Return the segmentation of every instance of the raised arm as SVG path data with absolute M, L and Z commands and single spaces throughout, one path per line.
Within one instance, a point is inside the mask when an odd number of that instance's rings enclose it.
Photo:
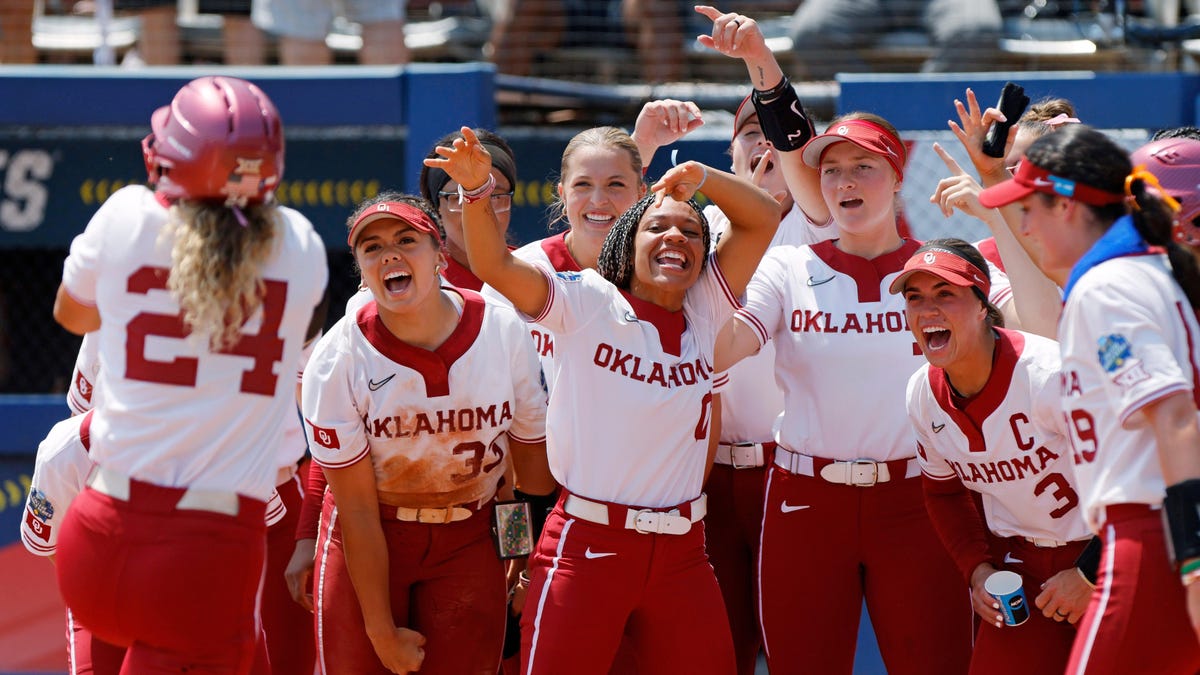
M 814 130 L 792 86 L 785 76 L 754 19 L 735 13 L 723 13 L 710 6 L 698 5 L 694 10 L 713 21 L 712 34 L 697 37 L 701 44 L 729 57 L 743 59 L 754 90 L 752 99 L 765 135 L 779 153 L 779 162 L 793 199 L 809 219 L 816 223 L 828 223 L 831 214 L 821 194 L 818 170 L 804 164 L 799 150 L 814 134 Z
M 646 103 L 639 113 L 631 136 L 637 145 L 643 168 L 650 165 L 658 148 L 672 144 L 704 124 L 700 109 L 694 102 L 669 99 L 661 99 Z
M 779 224 L 779 205 L 773 197 L 750 181 L 693 161 L 689 161 L 668 171 L 651 189 L 658 192 L 658 202 L 668 195 L 679 201 L 689 199 L 697 192 L 701 192 L 714 202 L 729 219 L 730 226 L 717 245 L 717 255 L 726 280 L 735 295 L 741 296 L 771 241 Z
M 495 184 L 491 174 L 491 158 L 470 127 L 461 127 L 462 138 L 454 140 L 453 147 L 439 147 L 435 149 L 440 157 L 424 159 L 425 165 L 442 169 L 464 189 L 463 224 L 468 256 L 472 272 L 503 295 L 520 311 L 529 316 L 536 316 L 544 309 L 549 297 L 549 282 L 538 268 L 511 255 L 496 220 L 489 197 Z
M 1056 336 L 1058 319 L 1061 303 L 1061 294 L 1055 284 L 1040 271 L 1019 241 L 1011 224 L 1004 218 L 1007 214 L 997 209 L 987 209 L 980 204 L 978 196 L 982 187 L 936 142 L 932 147 L 952 174 L 940 181 L 930 201 L 938 206 L 947 217 L 956 209 L 982 220 L 988 227 L 996 241 L 997 248 L 1005 265 L 1013 291 L 1012 309 L 1019 325 L 1009 326 L 1052 338 Z M 1007 321 L 1011 317 L 1007 308 L 1001 308 Z

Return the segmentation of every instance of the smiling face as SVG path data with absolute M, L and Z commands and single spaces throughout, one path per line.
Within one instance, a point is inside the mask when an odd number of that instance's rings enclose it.
M 752 114 L 737 132 L 731 144 L 732 171 L 735 175 L 749 180 L 763 158 L 765 152 L 773 147 L 763 133 L 756 114 Z M 785 211 L 791 208 L 792 200 L 781 168 L 775 161 L 769 161 L 760 186 L 771 195 L 786 195 L 781 205 Z
M 929 272 L 915 272 L 906 280 L 903 292 L 907 322 L 930 365 L 951 371 L 951 379 L 958 383 L 962 378 L 954 378 L 953 371 L 959 366 L 972 364 L 981 358 L 979 346 L 987 344 L 984 338 L 991 330 L 986 321 L 987 309 L 971 288 L 954 285 Z M 981 354 L 987 359 L 991 358 L 990 351 L 984 350 Z
M 902 186 L 895 171 L 883 156 L 866 150 L 851 142 L 839 142 L 828 147 L 820 161 L 820 183 L 822 195 L 843 236 L 860 236 L 885 231 L 895 231 L 895 196 Z
M 364 282 L 372 293 L 381 311 L 396 314 L 419 312 L 426 302 L 436 297 L 440 282 L 438 271 L 446 262 L 432 235 L 414 228 L 411 224 L 397 218 L 383 218 L 371 222 L 364 226 L 355 243 L 354 254 Z
M 629 290 L 636 296 L 671 310 L 677 310 L 682 306 L 683 296 L 696 281 L 702 269 L 705 254 L 703 228 L 699 215 L 685 202 L 679 202 L 667 197 L 660 207 L 649 206 L 639 223 L 634 239 L 634 268 Z
M 640 199 L 645 189 L 640 177 L 633 167 L 628 151 L 608 146 L 587 145 L 578 147 L 571 156 L 558 188 L 570 229 L 569 242 L 572 252 L 581 264 L 594 263 L 609 231 L 620 215 Z

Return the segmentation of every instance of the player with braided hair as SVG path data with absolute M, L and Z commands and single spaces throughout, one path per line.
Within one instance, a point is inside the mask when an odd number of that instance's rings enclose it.
M 982 191 L 980 201 L 988 209 L 1018 202 L 1022 211 L 1021 233 L 1035 249 L 1038 267 L 1065 291 L 1059 332 L 1062 355 L 1061 396 L 1071 440 L 1081 511 L 1103 545 L 1096 588 L 1074 644 L 1067 673 L 1194 672 L 1200 667 L 1200 530 L 1200 430 L 1197 419 L 1200 329 L 1193 309 L 1200 304 L 1200 279 L 1193 258 L 1172 241 L 1173 202 L 1163 191 L 1149 189 L 1158 181 L 1142 167 L 1133 167 L 1124 149 L 1098 131 L 1080 124 L 1034 141 L 1011 179 Z
M 248 672 L 259 630 L 255 608 L 263 572 L 266 536 L 265 515 L 278 470 L 274 451 L 295 403 L 295 383 L 288 368 L 297 363 L 306 339 L 319 332 L 327 272 L 324 246 L 307 219 L 273 200 L 284 166 L 283 126 L 273 103 L 256 85 L 233 77 L 202 77 L 185 84 L 170 104 L 154 112 L 143 150 L 155 189 L 129 185 L 110 197 L 72 244 L 53 312 L 61 325 L 78 334 L 98 331 L 100 370 L 96 387 L 104 398 L 90 418 L 90 455 L 96 464 L 68 513 L 58 539 L 57 573 L 61 593 L 73 614 L 103 640 L 129 648 L 123 665 L 128 672 Z
M 531 561 L 531 584 L 522 621 L 522 662 L 525 673 L 606 673 L 626 630 L 641 670 L 651 672 L 727 673 L 734 669 L 731 639 L 715 579 L 703 553 L 704 498 L 701 489 L 709 461 L 708 440 L 713 388 L 713 348 L 719 327 L 732 313 L 778 223 L 778 205 L 771 196 L 742 179 L 692 161 L 671 169 L 652 189 L 656 192 L 622 215 L 606 239 L 600 258 L 605 271 L 559 272 L 514 258 L 496 235 L 488 203 L 490 159 L 465 127 L 464 140 L 438 152 L 445 159 L 425 161 L 442 167 L 464 187 L 467 244 L 472 266 L 483 280 L 510 299 L 517 310 L 553 331 L 557 350 L 548 379 L 553 392 L 547 414 L 547 440 L 551 469 L 565 492 L 547 522 Z M 700 189 L 729 215 L 733 227 L 712 255 L 704 247 L 706 223 L 697 207 L 686 203 Z

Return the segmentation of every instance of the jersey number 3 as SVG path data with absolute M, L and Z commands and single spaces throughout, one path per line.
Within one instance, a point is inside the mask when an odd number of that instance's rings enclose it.
M 195 387 L 199 362 L 196 357 L 177 357 L 169 361 L 148 360 L 145 353 L 146 337 L 185 339 L 191 332 L 183 321 L 182 312 L 172 315 L 148 312 L 136 314 L 126 327 L 126 377 L 134 380 L 191 387 Z M 217 353 L 248 357 L 253 360 L 252 366 L 242 373 L 240 392 L 270 396 L 275 393 L 278 376 L 274 371 L 274 364 L 282 359 L 284 343 L 279 334 L 287 293 L 287 282 L 275 280 L 264 280 L 265 291 L 261 305 L 262 321 L 258 332 L 253 334 L 244 333 L 235 344 Z M 128 293 L 144 295 L 153 290 L 166 290 L 169 273 L 167 268 L 144 266 L 128 277 L 127 288 Z

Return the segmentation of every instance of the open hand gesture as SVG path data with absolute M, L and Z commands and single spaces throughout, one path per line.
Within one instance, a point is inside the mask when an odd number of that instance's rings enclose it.
M 491 156 L 470 128 L 465 126 L 460 129 L 463 138 L 454 140 L 452 147 L 437 146 L 434 151 L 441 157 L 425 159 L 423 163 L 427 166 L 442 169 L 463 188 L 468 190 L 478 188 L 488 181 L 492 166 Z
M 954 102 L 959 118 L 959 123 L 949 120 L 947 125 L 966 149 L 972 162 L 983 181 L 989 185 L 1007 178 L 1003 158 L 994 158 L 983 153 L 982 146 L 987 133 L 993 122 L 1003 122 L 1007 119 L 998 109 L 991 107 L 981 112 L 979 104 L 973 91 L 969 87 L 966 92 L 967 102 L 965 106 L 958 98 Z M 1018 127 L 1014 125 L 1010 130 L 1005 146 L 1006 155 L 1011 148 Z

